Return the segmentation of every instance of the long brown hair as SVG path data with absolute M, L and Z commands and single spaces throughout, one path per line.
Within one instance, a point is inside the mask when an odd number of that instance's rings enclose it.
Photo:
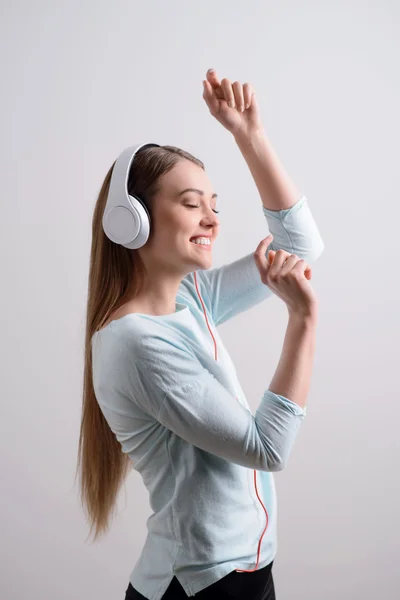
M 92 240 L 89 266 L 84 361 L 82 410 L 76 476 L 80 470 L 79 488 L 82 507 L 86 509 L 90 527 L 89 536 L 95 528 L 94 541 L 108 530 L 110 517 L 115 515 L 116 502 L 120 489 L 132 467 L 131 458 L 122 452 L 121 446 L 105 419 L 97 402 L 93 386 L 92 371 L 91 339 L 93 334 L 103 326 L 110 316 L 119 306 L 128 288 L 134 292 L 132 297 L 139 292 L 146 271 L 138 253 L 113 242 L 104 234 L 102 220 L 115 161 L 103 181 L 95 206 L 92 222 Z M 148 209 L 151 220 L 153 199 L 160 190 L 160 177 L 172 169 L 179 160 L 188 159 L 204 169 L 204 164 L 189 153 L 174 146 L 146 147 L 136 155 L 131 167 L 128 179 L 128 192 L 140 197 Z

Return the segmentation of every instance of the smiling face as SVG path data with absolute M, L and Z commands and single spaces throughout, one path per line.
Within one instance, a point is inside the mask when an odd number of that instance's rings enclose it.
M 207 175 L 203 169 L 189 160 L 181 159 L 170 171 L 161 177 L 159 181 L 161 189 L 153 201 L 152 208 L 151 234 L 147 243 L 139 251 L 150 272 L 157 273 L 157 269 L 162 268 L 175 273 L 180 273 L 182 277 L 196 269 L 208 269 L 212 262 L 212 248 L 219 229 L 219 220 L 217 214 L 213 211 L 218 211 L 216 195 Z M 208 236 L 211 242 L 210 246 L 197 245 L 189 240 L 194 237 Z

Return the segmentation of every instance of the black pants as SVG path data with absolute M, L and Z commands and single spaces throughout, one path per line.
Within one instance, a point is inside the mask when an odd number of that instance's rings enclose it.
M 201 600 L 275 600 L 275 592 L 272 571 L 273 560 L 269 565 L 250 573 L 240 573 L 233 571 L 214 583 L 195 594 L 195 598 Z M 188 597 L 175 575 L 161 600 L 184 600 Z M 129 583 L 126 593 L 125 600 L 148 600 L 141 594 Z

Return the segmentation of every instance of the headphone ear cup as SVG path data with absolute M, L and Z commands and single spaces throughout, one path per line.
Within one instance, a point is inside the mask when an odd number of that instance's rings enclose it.
M 103 226 L 107 236 L 114 242 L 123 246 L 129 249 L 137 249 L 143 246 L 147 242 L 150 232 L 150 215 L 148 210 L 144 203 L 137 197 L 132 195 L 128 195 L 130 207 L 119 205 L 115 206 L 108 211 L 103 220 Z

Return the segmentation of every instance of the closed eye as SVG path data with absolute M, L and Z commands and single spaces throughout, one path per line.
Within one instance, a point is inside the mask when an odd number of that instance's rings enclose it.
M 200 208 L 200 205 L 196 206 L 198 205 L 186 205 L 187 207 L 194 208 Z M 214 209 L 212 209 L 214 213 L 219 214 L 217 213 L 221 212 Z

